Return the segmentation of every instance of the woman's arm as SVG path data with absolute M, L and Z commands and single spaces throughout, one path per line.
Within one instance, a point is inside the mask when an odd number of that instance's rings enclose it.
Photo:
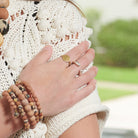
M 0 138 L 6 138 L 10 135 L 22 128 L 23 126 L 22 122 L 21 122 L 20 118 L 16 119 L 13 118 L 10 112 L 11 112 L 10 110 L 10 106 L 5 98 L 1 98 L 3 99 L 0 99 Z
M 98 121 L 97 116 L 96 114 L 91 114 L 93 115 L 90 115 L 82 119 L 76 123 L 72 126 L 59 137 L 61 138 L 100 138 L 99 131 Z

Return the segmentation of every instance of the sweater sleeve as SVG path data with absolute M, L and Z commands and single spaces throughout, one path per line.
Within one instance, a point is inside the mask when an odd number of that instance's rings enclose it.
M 85 40 L 88 40 L 89 37 L 92 33 L 92 29 L 86 27 L 87 21 L 80 13 L 76 7 L 70 3 L 66 1 L 61 0 L 55 1 L 57 0 L 50 1 L 50 3 L 48 3 L 48 1 L 43 0 L 40 4 L 39 10 L 37 16 L 38 20 L 38 24 L 37 25 L 41 38 L 41 45 L 44 45 L 49 44 L 53 46 L 53 54 L 50 60 L 52 60 L 64 54 L 74 47 L 78 45 L 80 43 Z M 72 125 L 81 119 L 91 114 L 92 114 L 96 113 L 98 118 L 100 133 L 102 135 L 103 128 L 107 118 L 109 110 L 106 106 L 102 105 L 98 94 L 97 87 L 90 95 L 66 111 L 59 114 L 55 116 L 49 117 L 48 116 L 45 120 L 47 127 L 47 129 L 46 138 L 57 138 Z M 88 70 L 93 64 L 92 62 L 84 71 L 84 72 Z

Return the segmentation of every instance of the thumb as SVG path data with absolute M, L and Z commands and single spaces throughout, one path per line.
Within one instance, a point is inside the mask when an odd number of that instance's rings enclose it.
M 52 54 L 52 46 L 48 45 L 46 46 L 34 57 L 32 61 L 34 65 L 35 64 L 42 64 L 47 62 L 50 58 Z

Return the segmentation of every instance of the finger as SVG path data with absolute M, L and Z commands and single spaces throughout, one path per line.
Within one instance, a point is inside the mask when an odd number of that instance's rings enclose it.
M 81 89 L 75 92 L 74 99 L 73 101 L 76 103 L 83 99 L 89 95 L 95 90 L 96 86 L 96 80 L 94 79 L 90 81 L 86 87 L 84 87 Z
M 46 63 L 50 58 L 52 54 L 52 47 L 50 46 L 46 46 L 32 59 L 31 63 L 35 65 Z
M 98 70 L 97 67 L 94 66 L 92 67 L 86 72 L 81 75 L 81 76 L 74 78 L 75 79 L 75 83 L 74 84 L 77 89 L 91 81 L 93 78 L 94 80 L 94 78 L 97 74 Z
M 93 61 L 95 56 L 95 52 L 94 49 L 90 48 L 82 57 L 79 57 L 81 58 L 77 60 L 80 64 L 80 66 L 75 66 L 77 65 L 73 64 L 69 67 L 66 69 L 69 70 L 69 72 L 71 72 L 73 76 L 76 76 L 79 72 L 79 71 L 84 69 Z
M 70 60 L 71 62 L 76 60 L 80 57 L 85 53 L 86 53 L 89 47 L 89 45 L 88 41 L 85 41 L 83 42 L 77 46 L 75 47 L 65 54 L 66 56 L 67 54 L 70 58 Z M 56 62 L 64 68 L 66 68 L 68 65 L 69 64 L 64 61 L 62 61 L 64 60 L 60 57 L 56 59 Z

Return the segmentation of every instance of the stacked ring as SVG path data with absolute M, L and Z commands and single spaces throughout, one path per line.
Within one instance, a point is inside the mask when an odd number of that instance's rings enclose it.
M 66 55 L 62 55 L 61 57 L 63 61 L 69 64 L 68 66 L 72 65 L 70 64 L 76 64 L 74 65 L 80 66 L 80 63 L 77 61 L 72 61 L 71 63 L 70 56 Z

